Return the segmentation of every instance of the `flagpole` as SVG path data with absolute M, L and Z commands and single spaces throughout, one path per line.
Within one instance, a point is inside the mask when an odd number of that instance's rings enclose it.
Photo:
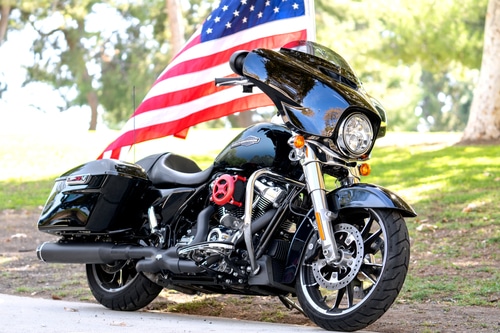
M 308 16 L 312 18 L 309 25 L 308 24 L 307 33 L 307 39 L 311 41 L 316 41 L 316 28 L 315 15 L 315 11 L 314 0 L 306 0 L 304 3 L 306 10 L 306 16 Z
M 136 118 L 134 116 L 133 119 L 133 131 L 134 135 L 133 144 L 133 163 L 137 162 L 136 161 L 136 126 L 135 122 Z M 136 88 L 134 84 L 133 89 L 132 96 L 133 102 L 132 100 L 133 106 L 133 110 L 132 115 L 133 115 L 136 109 Z

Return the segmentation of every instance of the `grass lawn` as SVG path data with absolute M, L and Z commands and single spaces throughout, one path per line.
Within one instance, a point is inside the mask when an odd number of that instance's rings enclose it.
M 441 143 L 458 137 L 453 134 L 440 134 L 390 133 L 387 138 L 382 139 L 372 154 L 372 175 L 362 178 L 364 182 L 378 184 L 396 192 L 408 201 L 419 214 L 417 218 L 407 220 L 412 246 L 412 254 L 410 272 L 399 300 L 401 302 L 435 302 L 466 305 L 483 305 L 500 307 L 500 209 L 500 146 L 455 146 Z M 96 133 L 66 132 L 36 134 L 0 133 L 0 210 L 11 209 L 39 209 L 44 203 L 52 187 L 54 178 L 72 167 L 96 158 L 105 147 L 117 134 L 113 132 Z M 171 151 L 195 158 L 202 167 L 206 167 L 223 147 L 237 134 L 237 130 L 192 130 L 186 140 L 171 138 L 157 140 L 139 145 L 130 155 L 130 161 L 161 151 Z M 334 187 L 333 180 L 326 179 L 330 188 Z

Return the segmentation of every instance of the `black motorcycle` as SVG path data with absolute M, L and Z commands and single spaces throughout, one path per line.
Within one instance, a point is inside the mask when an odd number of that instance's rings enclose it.
M 369 168 L 364 161 L 368 160 L 376 139 L 386 134 L 386 114 L 381 105 L 364 91 L 360 81 L 343 58 L 331 50 L 313 42 L 300 41 L 289 44 L 277 51 L 266 49 L 236 52 L 231 58 L 230 66 L 239 77 L 216 79 L 217 85 L 241 85 L 248 94 L 255 86 L 268 95 L 275 104 L 283 124 L 261 123 L 245 129 L 217 157 L 209 168 L 202 170 L 190 159 L 169 152 L 149 156 L 133 164 L 115 160 L 96 160 L 74 168 L 57 179 L 39 220 L 38 230 L 60 236 L 59 241 L 43 243 L 37 250 L 38 257 L 45 262 L 85 264 L 89 287 L 99 303 L 113 310 L 138 310 L 153 301 L 164 287 L 188 294 L 205 293 L 277 296 L 289 307 L 296 307 L 319 326 L 328 330 L 352 331 L 362 329 L 377 320 L 393 303 L 402 287 L 407 273 L 410 253 L 409 235 L 403 218 L 416 216 L 414 210 L 398 196 L 385 188 L 359 181 Z M 325 186 L 325 174 L 336 179 L 336 189 L 328 190 Z M 289 296 L 297 297 L 299 304 L 295 303 Z

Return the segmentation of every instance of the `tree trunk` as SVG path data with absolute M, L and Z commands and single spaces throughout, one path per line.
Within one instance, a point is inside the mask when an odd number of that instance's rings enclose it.
M 174 55 L 178 53 L 184 44 L 185 43 L 184 34 L 184 26 L 182 22 L 182 14 L 180 5 L 178 0 L 166 0 L 166 4 L 168 16 L 168 22 L 171 35 L 172 54 Z
M 89 125 L 89 130 L 91 131 L 95 131 L 97 126 L 98 111 L 97 113 L 99 103 L 98 101 L 98 97 L 96 91 L 90 91 L 87 95 L 87 100 L 89 105 L 91 109 L 91 117 Z
M 11 7 L 8 3 L 6 3 L 0 5 L 0 44 L 1 46 L 6 39 L 6 37 Z
M 237 115 L 233 114 L 229 115 L 228 118 L 230 122 L 232 127 L 241 128 L 245 128 L 253 124 L 254 124 L 252 117 L 255 112 L 254 110 L 249 110 L 247 111 L 241 112 Z
M 82 77 L 82 84 L 86 86 L 90 87 L 87 92 L 85 96 L 86 96 L 87 102 L 91 110 L 91 114 L 89 126 L 89 131 L 95 131 L 97 126 L 99 101 L 97 92 L 92 87 L 92 78 L 88 72 L 88 71 L 85 65 L 82 70 L 83 70 Z
M 489 0 L 486 17 L 483 53 L 480 76 L 474 95 L 468 122 L 462 138 L 462 143 L 467 143 L 495 141 L 500 139 L 500 62 L 498 57 L 500 54 L 500 0 Z

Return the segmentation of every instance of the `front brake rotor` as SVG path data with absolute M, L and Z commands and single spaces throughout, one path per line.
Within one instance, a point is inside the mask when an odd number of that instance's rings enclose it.
M 342 223 L 335 226 L 335 231 L 334 233 L 340 256 L 340 260 L 336 263 L 332 265 L 327 263 L 326 259 L 322 258 L 315 261 L 312 264 L 313 275 L 316 281 L 321 287 L 332 290 L 338 290 L 348 285 L 357 275 L 363 262 L 364 244 L 362 236 L 357 228 L 349 224 Z

